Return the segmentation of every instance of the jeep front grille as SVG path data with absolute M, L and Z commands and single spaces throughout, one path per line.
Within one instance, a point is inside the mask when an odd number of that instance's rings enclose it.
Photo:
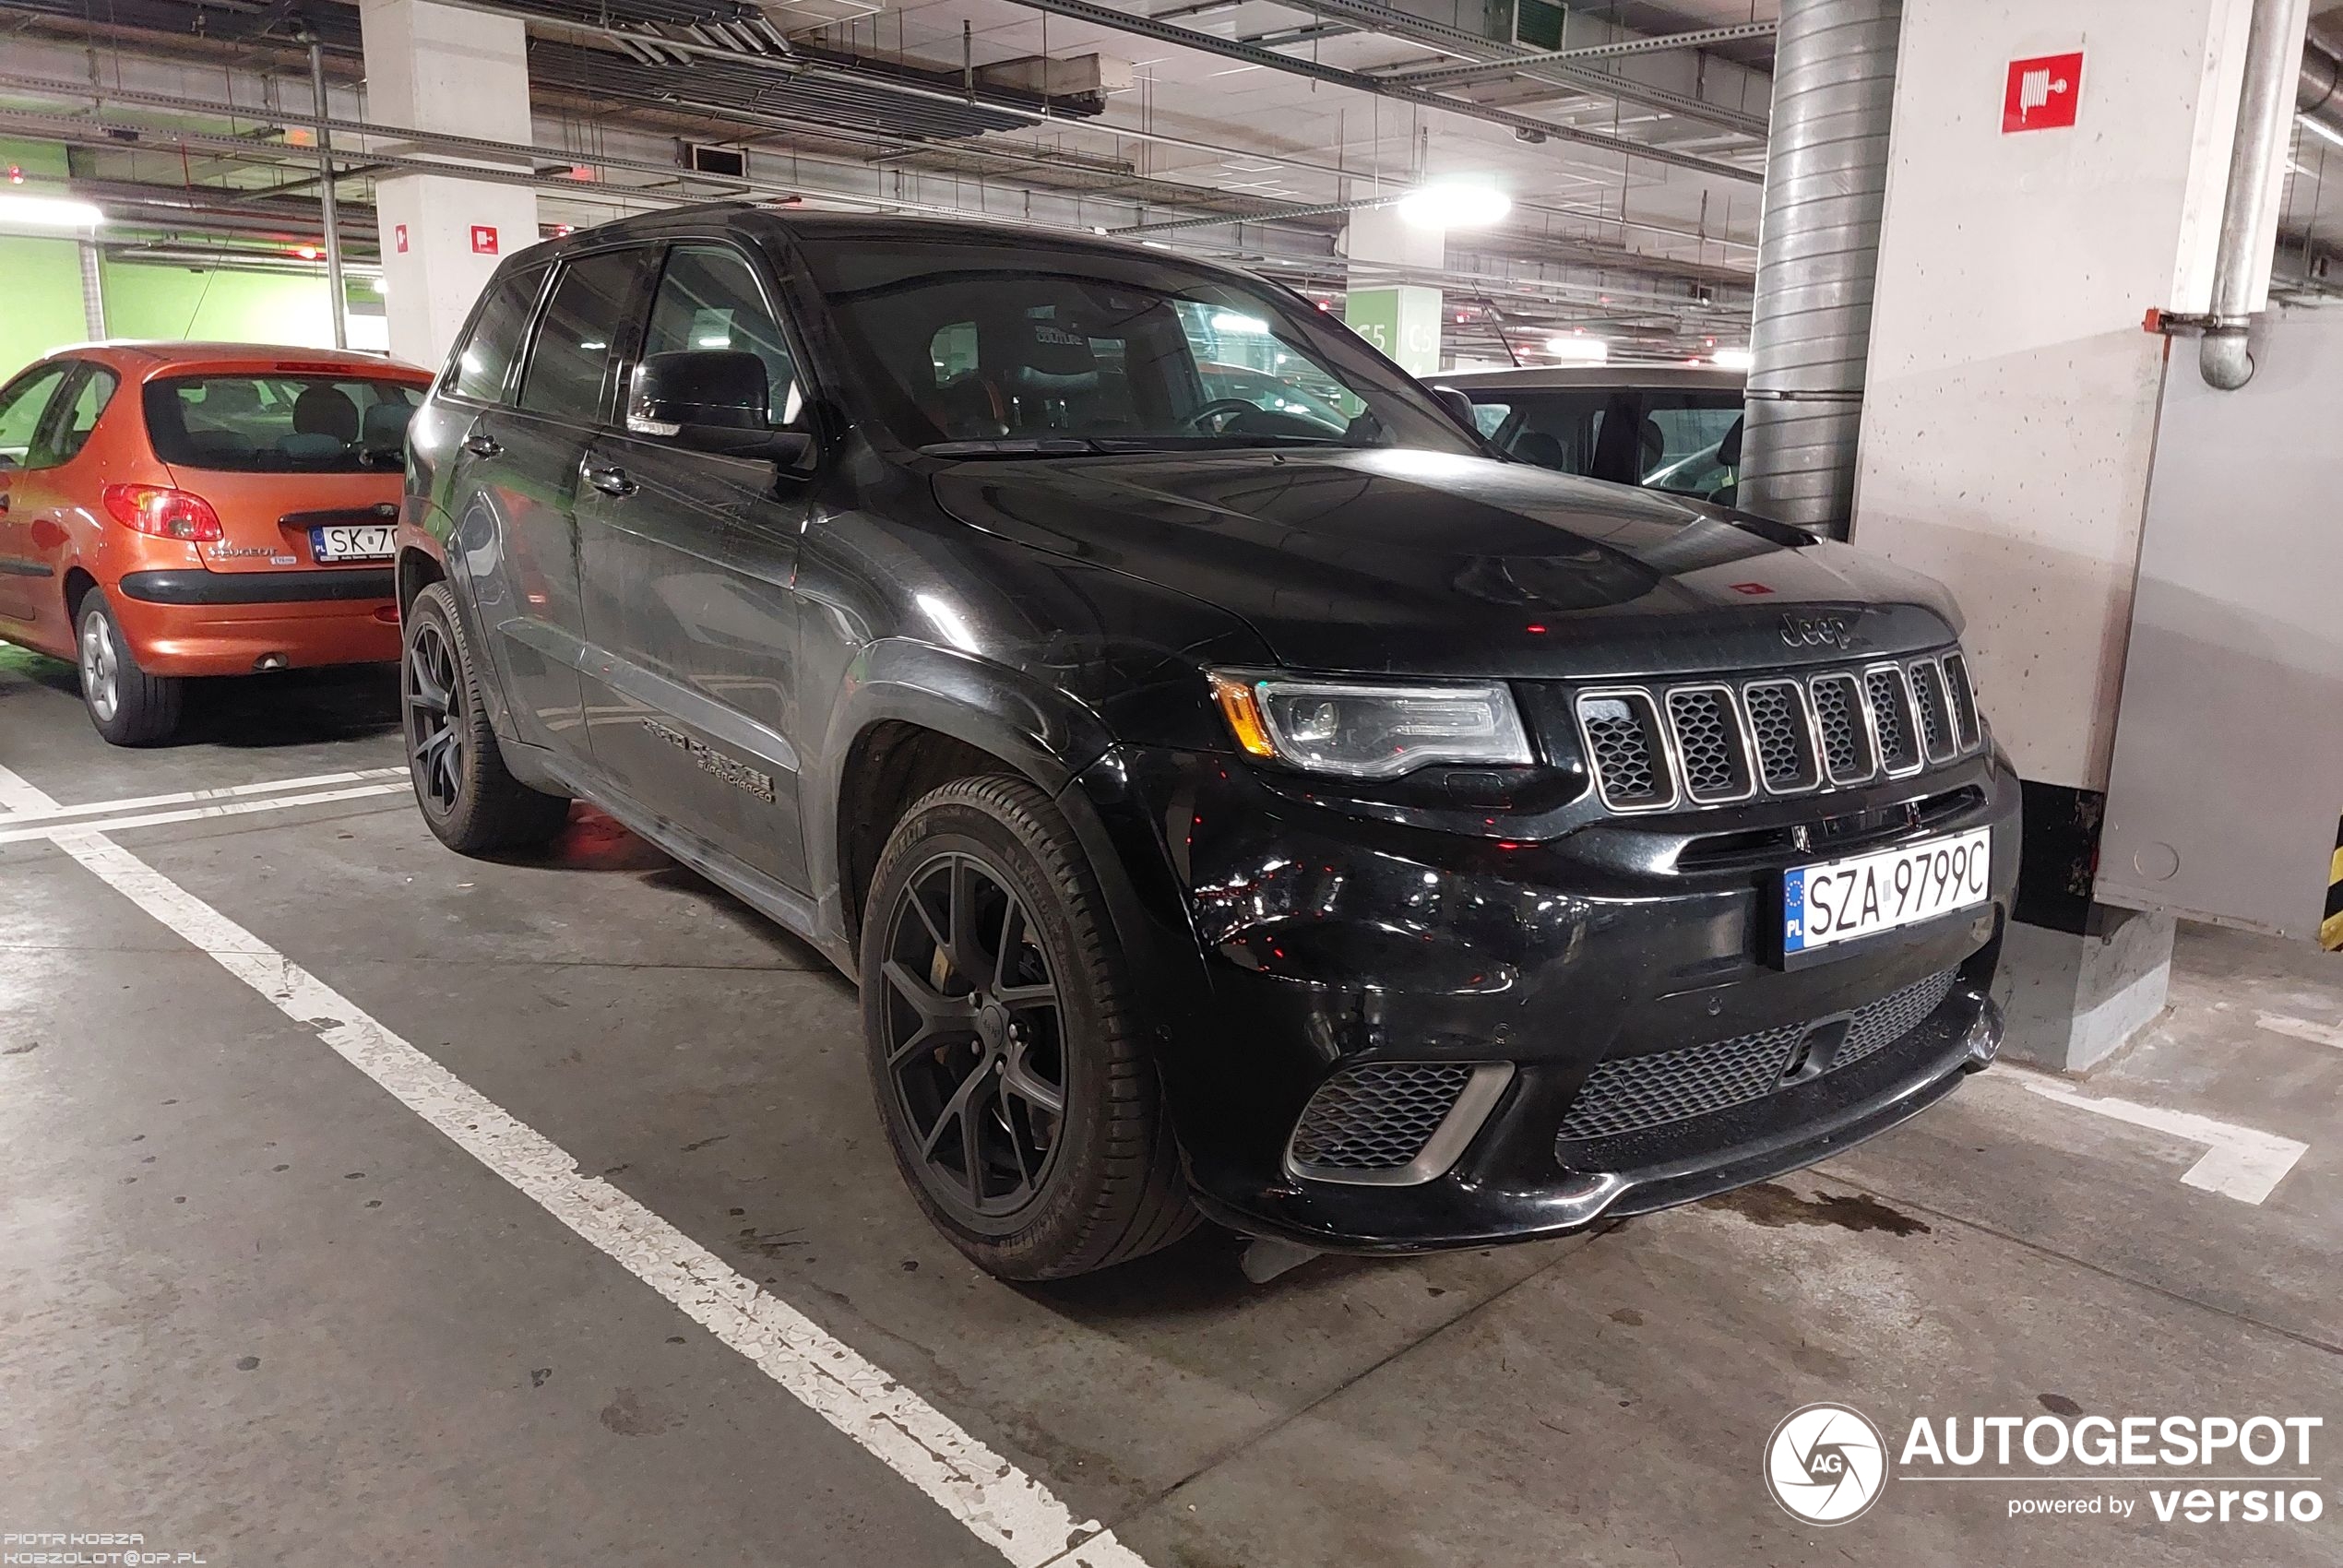
M 1705 681 L 1587 689 L 1575 703 L 1584 749 L 1603 802 L 1615 813 L 1650 812 L 1743 802 L 1759 795 L 1791 796 L 1906 777 L 1973 755 L 1985 740 L 1965 659 L 1957 652 L 1800 675 L 1772 674 L 1742 682 Z

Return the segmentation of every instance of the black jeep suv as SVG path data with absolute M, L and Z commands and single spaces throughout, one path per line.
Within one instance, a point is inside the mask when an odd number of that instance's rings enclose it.
M 1025 1279 L 1089 1271 L 1162 1245 L 1203 1217 L 1311 1248 L 1393 1252 L 1551 1236 L 1799 1168 L 1916 1112 L 1992 1056 L 2001 1026 L 1987 995 L 2016 873 L 2018 784 L 1980 719 L 1945 591 L 1846 547 L 1695 503 L 1575 479 L 1493 456 L 1435 396 L 1288 291 L 1159 251 L 1023 230 L 720 206 L 633 219 L 526 251 L 500 267 L 414 427 L 397 575 L 405 628 L 404 713 L 421 811 L 441 840 L 473 852 L 549 838 L 582 796 L 787 926 L 860 981 L 874 1099 L 904 1175 L 933 1221 L 985 1269 Z

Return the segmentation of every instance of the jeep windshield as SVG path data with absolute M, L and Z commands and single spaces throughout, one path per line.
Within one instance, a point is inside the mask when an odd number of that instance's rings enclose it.
M 943 457 L 1023 457 L 1242 448 L 1416 447 L 1461 454 L 1478 450 L 1427 393 L 1337 323 L 1273 286 L 1161 258 L 1041 244 L 1012 251 L 996 241 L 906 241 L 889 238 L 808 245 L 814 273 L 835 315 L 854 372 L 886 427 L 903 445 Z

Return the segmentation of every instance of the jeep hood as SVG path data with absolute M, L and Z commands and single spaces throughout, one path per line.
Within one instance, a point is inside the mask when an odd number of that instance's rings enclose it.
M 1525 464 L 1409 450 L 1287 450 L 965 461 L 940 469 L 932 481 L 939 504 L 961 523 L 1203 599 L 1245 619 L 1285 666 L 1329 671 L 1587 678 L 1791 665 L 1933 647 L 1956 634 L 1958 614 L 1942 586 L 1847 547 L 1663 494 L 1573 478 Z

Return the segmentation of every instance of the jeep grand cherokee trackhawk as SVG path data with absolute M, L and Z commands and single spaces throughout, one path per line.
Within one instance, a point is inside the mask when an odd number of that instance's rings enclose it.
M 2001 1024 L 1987 997 L 2016 873 L 2018 784 L 1980 719 L 1945 592 L 1851 549 L 1721 510 L 1497 458 L 1431 393 L 1295 296 L 1241 273 L 1142 248 L 1009 229 L 716 206 L 630 220 L 529 250 L 502 265 L 414 424 L 398 560 L 405 722 L 423 817 L 450 847 L 477 852 L 549 838 L 582 796 L 787 926 L 859 980 L 876 1106 L 905 1178 L 934 1223 L 981 1266 L 1010 1278 L 1063 1277 L 1145 1253 L 1205 1218 L 1317 1249 L 1395 1252 L 1552 1236 L 1799 1168 L 1917 1112 L 1992 1056 Z M 1347 422 L 1287 407 L 1289 382 Z

